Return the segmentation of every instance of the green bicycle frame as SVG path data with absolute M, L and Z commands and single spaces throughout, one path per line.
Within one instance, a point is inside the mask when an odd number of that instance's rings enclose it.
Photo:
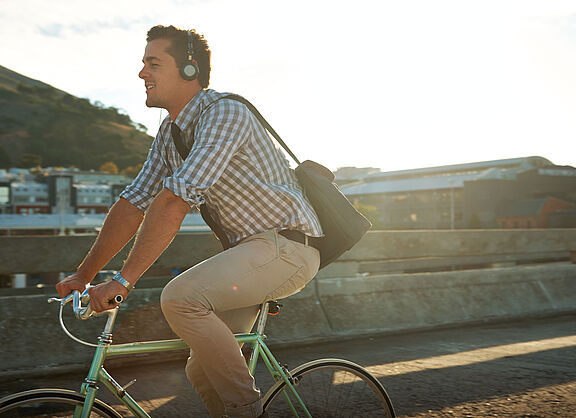
M 185 349 L 189 346 L 181 339 L 126 343 L 127 344 L 112 345 L 112 331 L 117 313 L 117 309 L 108 311 L 108 320 L 99 340 L 88 374 L 79 392 L 85 396 L 84 404 L 75 408 L 74 417 L 88 418 L 98 391 L 97 382 L 101 383 L 134 414 L 138 417 L 151 417 L 130 395 L 126 390 L 133 382 L 123 387 L 104 369 L 103 364 L 106 358 L 112 356 L 159 352 L 173 350 Z M 266 337 L 263 333 L 269 303 L 265 303 L 262 308 L 258 322 L 257 332 L 244 334 L 236 334 L 235 338 L 239 343 L 252 344 L 252 350 L 248 365 L 251 374 L 254 375 L 259 356 L 275 380 L 284 380 L 287 389 L 292 395 L 305 413 L 307 417 L 312 418 L 294 387 L 294 382 L 288 371 L 279 364 L 264 341 Z M 288 394 L 284 390 L 284 395 L 294 415 L 299 416 Z

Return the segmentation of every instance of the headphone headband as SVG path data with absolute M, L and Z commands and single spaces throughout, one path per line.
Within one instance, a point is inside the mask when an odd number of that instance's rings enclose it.
M 193 40 L 192 34 L 190 30 L 188 30 L 187 33 L 188 38 L 187 51 L 188 58 L 187 59 L 188 61 L 192 61 L 194 55 L 194 51 Z
M 183 79 L 190 81 L 195 80 L 198 76 L 199 72 L 199 68 L 197 64 L 193 60 L 195 52 L 194 53 L 193 38 L 192 33 L 189 29 L 187 32 L 188 41 L 187 43 L 186 60 L 185 64 L 180 68 L 180 73 Z

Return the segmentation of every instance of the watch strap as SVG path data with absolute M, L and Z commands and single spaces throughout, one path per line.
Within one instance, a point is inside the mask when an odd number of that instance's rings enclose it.
M 125 287 L 129 292 L 134 289 L 134 286 L 130 283 L 122 276 L 120 272 L 117 272 L 111 279 L 119 283 Z

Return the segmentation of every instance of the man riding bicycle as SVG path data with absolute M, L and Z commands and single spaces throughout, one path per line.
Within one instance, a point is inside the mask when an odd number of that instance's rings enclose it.
M 208 88 L 210 73 L 210 51 L 205 38 L 194 31 L 181 30 L 174 27 L 155 26 L 149 30 L 140 77 L 145 82 L 147 106 L 166 109 L 169 113 L 161 125 L 141 171 L 112 207 L 94 244 L 75 273 L 57 284 L 57 291 L 62 298 L 74 290 L 83 291 L 101 269 L 139 231 L 133 248 L 123 267 L 113 280 L 90 288 L 91 307 L 98 312 L 114 307 L 113 298 L 119 294 L 125 298 L 141 276 L 165 250 L 177 233 L 186 214 L 192 209 L 201 207 L 219 228 L 228 249 L 178 275 L 164 288 L 161 298 L 162 311 L 171 327 L 191 348 L 185 373 L 213 417 L 256 417 L 262 414 L 260 395 L 233 333 L 249 332 L 255 321 L 261 303 L 269 299 L 284 298 L 301 290 L 317 273 L 320 260 L 312 238 L 323 236 L 317 216 L 302 191 L 285 157 L 275 146 L 263 128 L 245 105 Z M 189 152 L 184 160 L 175 144 L 181 140 Z

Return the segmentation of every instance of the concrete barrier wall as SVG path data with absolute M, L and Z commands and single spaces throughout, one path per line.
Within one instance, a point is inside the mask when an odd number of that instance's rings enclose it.
M 539 257 L 543 253 L 570 253 L 576 258 L 576 229 L 548 229 L 544 230 L 483 230 L 369 231 L 352 250 L 343 254 L 338 263 L 334 263 L 321 271 L 323 277 L 342 274 L 343 264 L 355 262 L 367 264 L 393 260 L 414 260 L 422 258 L 443 257 L 497 256 L 532 255 Z M 74 236 L 0 236 L 0 274 L 62 272 L 75 271 L 95 239 L 95 235 L 76 235 Z M 154 264 L 154 267 L 165 268 L 191 266 L 221 251 L 221 246 L 211 233 L 183 233 L 177 235 L 172 243 Z M 130 242 L 104 269 L 113 270 L 121 268 L 131 246 Z
M 323 279 L 319 283 L 319 299 L 326 313 L 332 332 L 339 335 L 391 331 L 501 319 L 522 317 L 576 309 L 576 266 L 568 264 L 520 267 L 449 272 L 390 275 L 370 277 L 363 280 L 344 278 Z
M 409 274 L 396 274 L 362 277 L 350 274 L 316 279 L 300 293 L 284 300 L 281 314 L 270 319 L 267 332 L 272 345 L 292 343 L 305 343 L 378 333 L 392 332 L 499 319 L 498 320 L 563 312 L 576 309 L 576 265 L 567 263 L 542 264 L 543 265 L 445 272 Z M 0 377 L 18 376 L 25 372 L 37 373 L 47 370 L 85 367 L 91 359 L 93 349 L 71 341 L 60 329 L 57 318 L 58 306 L 46 304 L 46 295 L 0 297 Z M 121 308 L 114 335 L 116 343 L 140 340 L 168 339 L 174 337 L 162 316 L 159 306 L 160 289 L 136 289 Z M 68 311 L 65 316 L 71 331 L 94 343 L 106 319 L 98 318 L 87 321 L 77 321 Z M 158 360 L 167 358 L 163 352 L 151 355 Z M 167 355 L 183 357 L 187 354 L 182 351 Z M 129 358 L 119 358 L 114 361 L 129 362 Z

